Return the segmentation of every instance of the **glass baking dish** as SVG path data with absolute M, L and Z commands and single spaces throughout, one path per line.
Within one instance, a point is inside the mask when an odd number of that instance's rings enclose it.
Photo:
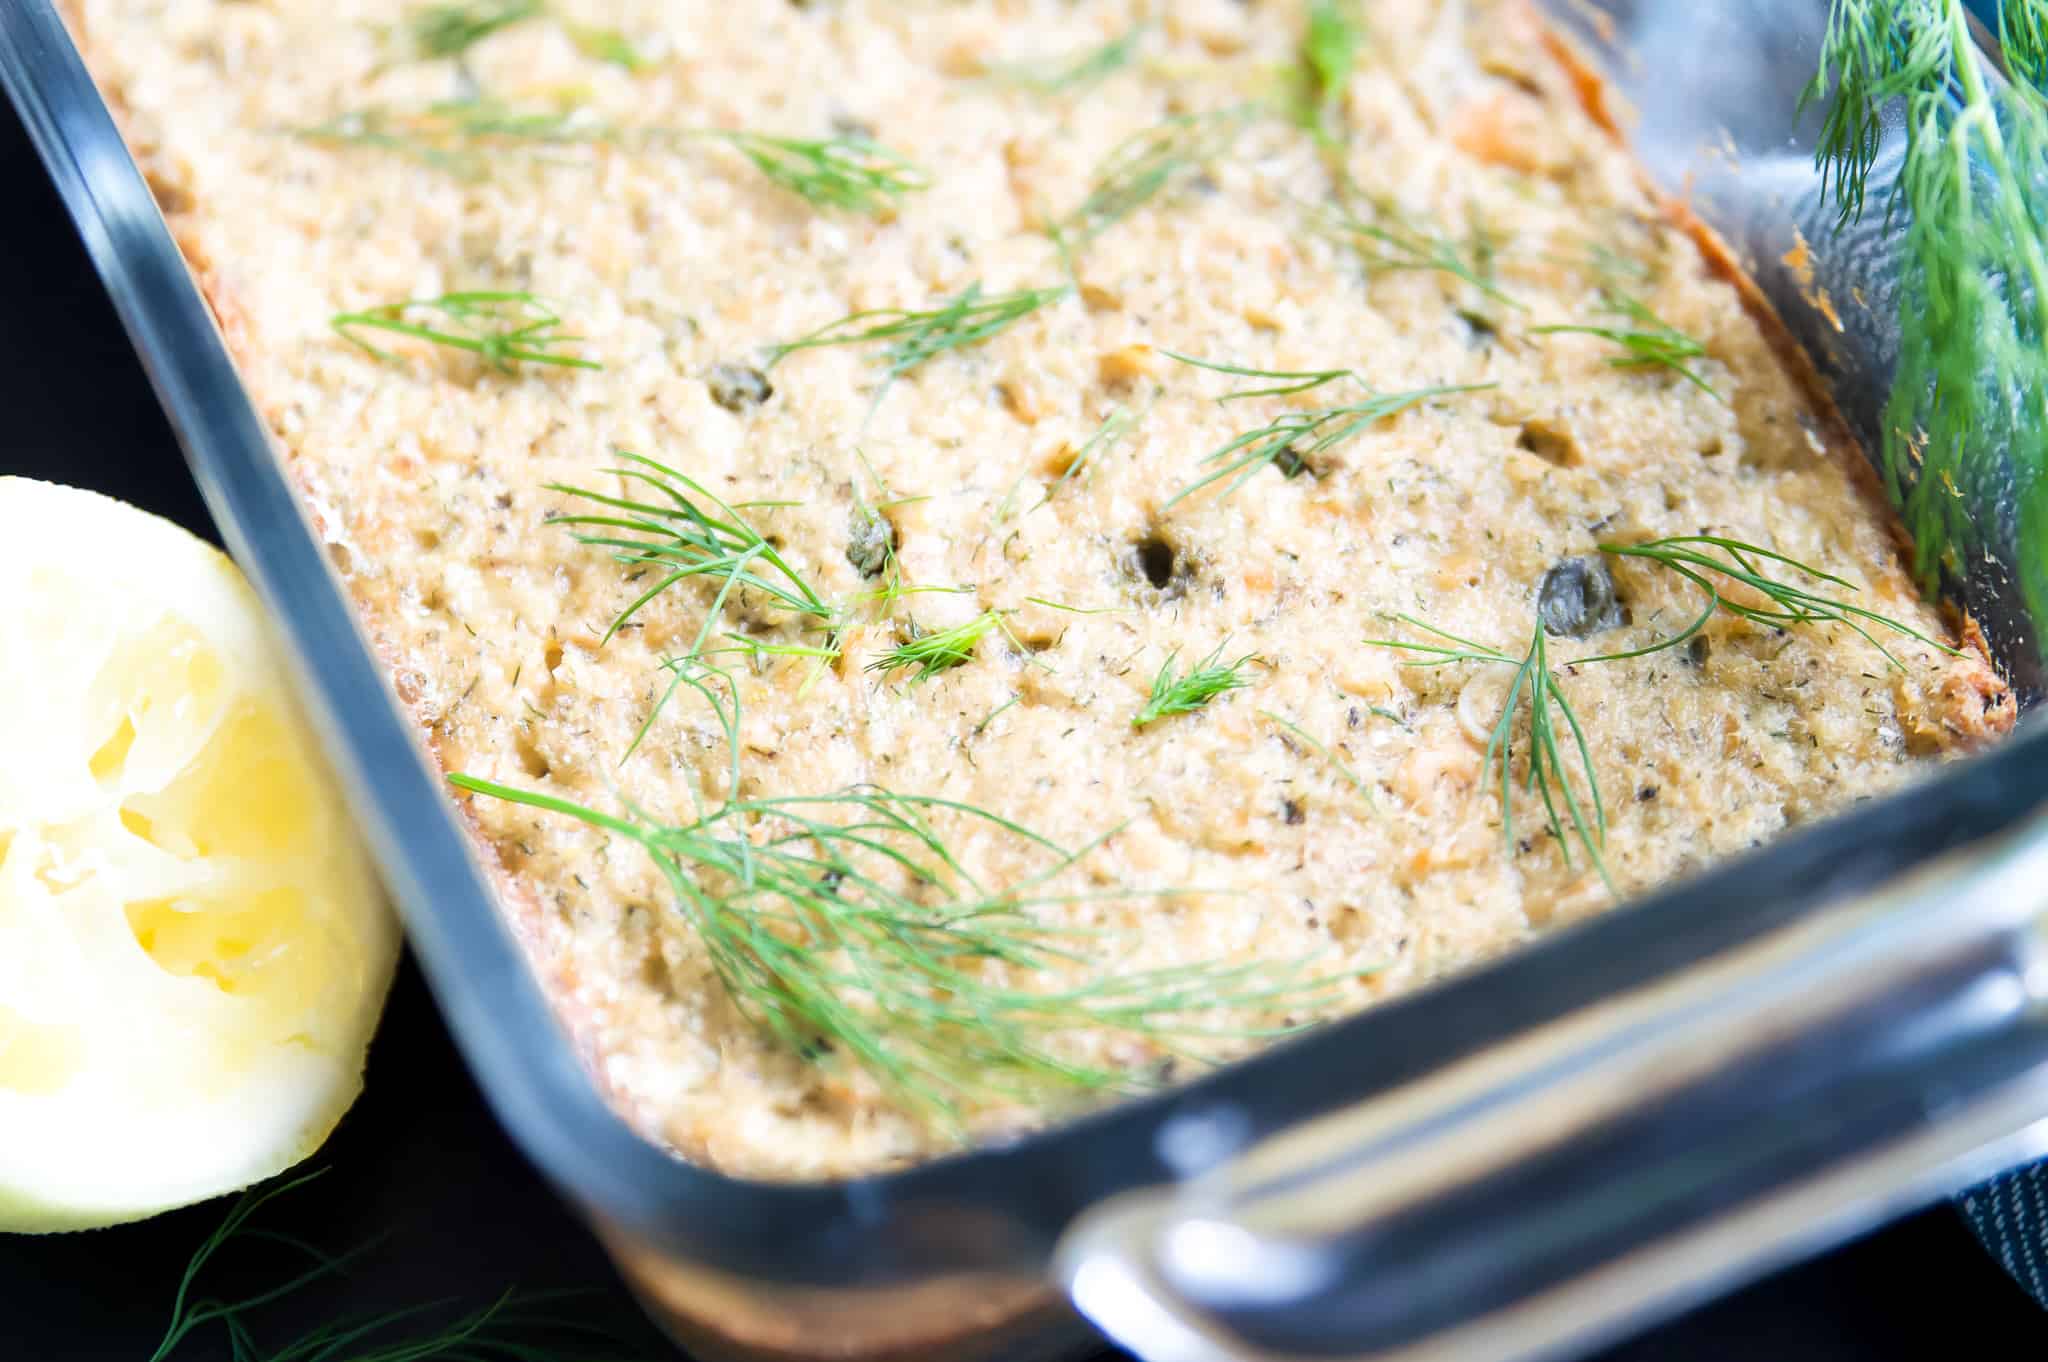
M 447 1020 L 505 1127 L 590 1222 L 655 1317 L 700 1350 L 759 1357 L 1038 1356 L 1087 1345 L 1097 1328 L 1154 1362 L 1323 1356 L 1484 1361 L 1569 1351 L 2048 1148 L 2048 733 L 2029 715 L 2008 742 L 1893 800 L 1875 803 L 1416 995 L 1331 1026 L 1189 1085 L 1019 1141 L 887 1175 L 817 1186 L 747 1183 L 683 1164 L 639 1138 L 603 1102 L 494 905 L 448 800 L 368 649 L 156 206 L 49 0 L 0 3 L 0 73 L 104 277 L 228 543 L 272 606 Z M 1826 0 L 1552 0 L 1554 16 L 1602 68 L 1645 165 L 1720 232 L 1811 355 L 1867 444 L 1896 352 L 1882 215 L 1817 258 L 1821 289 L 1870 301 L 1834 324 L 1782 259 L 1799 240 L 1829 241 L 1795 97 L 1812 69 Z M 2043 658 L 2004 543 L 1955 586 L 2026 702 L 2041 691 Z M 1987 525 L 2011 522 L 1994 490 L 1973 508 Z

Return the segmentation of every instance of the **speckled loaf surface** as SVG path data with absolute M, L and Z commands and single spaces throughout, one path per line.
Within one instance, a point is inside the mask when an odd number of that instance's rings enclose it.
M 574 504 L 551 483 L 624 493 L 617 450 L 658 458 L 745 512 L 837 612 L 837 659 L 740 657 L 742 783 L 762 797 L 870 785 L 975 804 L 1089 853 L 1032 912 L 1090 945 L 1018 984 L 1051 990 L 1117 971 L 1210 960 L 1317 960 L 1332 1015 L 1420 985 L 1616 901 L 1574 839 L 1552 836 L 1517 754 L 1512 843 L 1485 754 L 1515 671 L 1468 663 L 1426 669 L 1368 639 L 1423 637 L 1402 615 L 1521 657 L 1546 573 L 1601 544 L 1707 532 L 1773 548 L 1856 583 L 1860 603 L 1953 642 L 1900 573 L 1891 522 L 1736 277 L 1658 203 L 1521 3 L 1367 3 L 1364 41 L 1316 139 L 1285 112 L 1308 12 L 1292 0 L 565 0 L 444 60 L 401 50 L 409 12 L 394 0 L 67 0 L 73 30 L 122 120 L 371 635 L 444 766 L 601 808 L 686 820 L 731 792 L 718 718 L 683 695 L 621 760 L 711 609 L 716 582 L 680 583 L 604 636 L 646 583 L 547 520 Z M 2011 701 L 1984 660 L 1885 634 L 1898 666 L 1839 624 L 1776 628 L 1721 614 L 1687 647 L 1576 668 L 1571 659 L 1639 648 L 1684 629 L 1704 597 L 1654 562 L 1614 561 L 1617 605 L 1588 637 L 1548 640 L 1606 803 L 1605 863 L 1624 898 L 1901 783 L 2011 723 Z M 509 913 L 603 1086 L 639 1129 L 685 1156 L 742 1175 L 810 1179 L 884 1168 L 953 1148 L 961 1137 L 843 1060 L 773 1040 L 734 1003 L 660 873 L 629 842 L 571 819 L 484 798 L 464 801 Z M 471 164 L 305 129 L 480 95 L 615 130 L 745 129 L 818 139 L 856 128 L 923 170 L 930 184 L 879 215 L 814 207 L 715 138 L 608 135 L 489 147 Z M 463 289 L 525 290 L 548 301 L 598 369 L 512 364 L 390 338 L 380 359 L 335 333 L 333 315 Z M 886 386 L 875 346 L 768 352 L 848 314 L 1064 284 L 1079 285 L 983 343 L 937 355 Z M 1375 391 L 1447 388 L 1327 449 L 1182 496 L 1213 450 L 1291 411 L 1357 399 Z M 1230 110 L 1223 145 L 1081 241 L 1074 215 L 1121 144 L 1173 118 Z M 1341 171 L 1375 217 L 1452 243 L 1492 274 L 1487 289 L 1440 269 L 1381 269 L 1328 221 Z M 1545 326 L 1611 325 L 1618 287 L 1705 351 L 1686 367 L 1622 366 L 1613 340 Z M 1249 683 L 1192 712 L 1134 728 L 1154 677 L 1221 651 Z M 967 662 L 928 678 L 870 668 L 891 647 L 1002 610 Z M 1073 1061 L 1155 1076 L 1180 1058 L 1141 1034 L 1081 1031 L 1048 1042 Z M 964 867 L 1000 886 L 1036 868 L 1014 839 L 938 817 Z M 821 632 L 750 593 L 729 601 L 714 633 L 817 647 Z M 1355 370 L 1355 386 L 1219 403 L 1246 380 L 1174 356 L 1267 371 Z M 1144 25 L 1127 63 L 1078 90 L 1023 79 Z M 964 1122 L 980 1138 L 1038 1126 L 1075 1104 L 977 1101 Z M 884 506 L 902 594 L 880 598 L 858 508 Z M 639 61 L 608 62 L 580 25 L 615 27 Z M 1304 1019 L 1286 999 L 1231 1029 Z

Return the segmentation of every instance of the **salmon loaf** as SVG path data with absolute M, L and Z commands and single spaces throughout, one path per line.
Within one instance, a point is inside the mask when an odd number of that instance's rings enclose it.
M 686 1158 L 749 1177 L 822 1178 L 879 1170 L 1032 1127 L 1421 985 L 1902 783 L 2011 724 L 2006 687 L 1907 582 L 1891 518 L 1773 322 L 1730 269 L 1653 195 L 1526 4 L 1477 0 L 564 0 L 411 8 L 397 0 L 66 0 L 69 21 L 139 156 L 397 690 L 445 769 L 614 817 L 614 826 L 488 794 L 458 795 L 512 922 L 602 1088 L 640 1131 Z M 1749 571 L 1873 615 L 1793 611 L 1729 574 Z

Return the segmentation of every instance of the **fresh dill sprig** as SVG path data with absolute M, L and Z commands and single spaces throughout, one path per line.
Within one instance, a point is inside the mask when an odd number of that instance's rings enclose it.
M 790 657 L 830 660 L 840 656 L 842 649 L 835 644 L 816 645 L 773 642 L 728 631 L 722 635 L 730 646 L 701 650 L 700 656 L 709 657 L 725 653 L 737 653 L 758 664 L 769 658 Z
M 320 124 L 293 129 L 294 135 L 313 143 L 386 151 L 467 180 L 481 177 L 489 166 L 489 155 L 516 151 L 616 143 L 622 139 L 622 131 L 578 108 L 521 109 L 487 97 L 436 103 L 416 112 L 374 107 L 344 112 Z
M 1161 351 L 1176 361 L 1216 372 L 1241 377 L 1278 380 L 1276 385 L 1227 393 L 1217 399 L 1219 403 L 1300 393 L 1346 379 L 1366 390 L 1367 396 L 1356 402 L 1291 411 L 1258 428 L 1244 432 L 1206 456 L 1202 462 L 1220 466 L 1174 495 L 1165 505 L 1165 510 L 1223 478 L 1233 479 L 1222 495 L 1229 496 L 1266 466 L 1276 466 L 1288 479 L 1315 468 L 1312 460 L 1377 423 L 1424 402 L 1441 397 L 1490 389 L 1494 384 L 1436 386 L 1392 393 L 1376 393 L 1355 370 L 1268 371 L 1211 362 L 1169 351 Z
M 1143 412 L 1134 412 L 1120 405 L 1113 408 L 1098 425 L 1096 429 L 1078 449 L 1048 490 L 1047 499 L 1062 485 L 1087 471 L 1096 459 L 1113 449 L 1126 438 L 1142 418 Z
M 597 370 L 603 365 L 565 353 L 563 348 L 580 344 L 584 338 L 564 332 L 562 320 L 550 307 L 530 293 L 521 291 L 468 291 L 384 304 L 364 311 L 338 314 L 329 320 L 335 332 L 380 360 L 392 362 L 398 358 L 355 333 L 364 329 L 409 337 L 476 354 L 487 366 L 509 373 L 518 362 Z M 421 316 L 441 319 L 441 326 L 412 318 Z
M 438 1323 L 425 1322 L 446 1310 L 438 1303 L 347 1316 L 316 1328 L 280 1348 L 259 1350 L 247 1331 L 234 1332 L 234 1362 L 596 1362 L 599 1356 L 582 1350 L 600 1344 L 616 1346 L 619 1339 L 609 1330 L 563 1315 L 552 1304 L 586 1294 L 578 1292 L 521 1293 L 509 1290 L 489 1304 Z M 607 1362 L 620 1354 L 607 1352 Z
M 1295 122 L 1324 143 L 1335 142 L 1333 127 L 1341 111 L 1343 92 L 1365 42 L 1364 22 L 1354 0 L 1311 0 L 1297 70 L 1292 73 L 1288 111 Z
M 1076 1062 L 1061 1052 L 1063 1039 L 1103 1029 L 1175 1052 L 1188 1040 L 1275 1035 L 1296 1028 L 1248 1024 L 1262 1013 L 1314 1004 L 1334 981 L 1307 976 L 1303 963 L 1210 963 L 1127 970 L 1105 955 L 1102 934 L 1046 924 L 1037 910 L 1075 899 L 1052 882 L 1081 863 L 1106 837 L 1075 853 L 999 814 L 952 800 L 860 787 L 827 794 L 728 799 L 689 823 L 663 823 L 634 808 L 622 816 L 464 775 L 450 776 L 457 788 L 580 820 L 640 846 L 669 883 L 677 912 L 698 937 L 730 997 L 748 1018 L 782 1046 L 820 1062 L 852 1064 L 933 1124 L 960 1133 L 962 1109 L 988 1102 L 1035 1101 L 1148 1086 L 1148 1076 Z M 996 840 L 1039 865 L 1013 884 L 986 886 L 963 864 L 954 848 L 964 839 Z M 1099 961 L 1082 982 L 1040 991 L 1028 986 L 1033 974 Z M 716 708 L 730 744 L 738 741 L 740 702 L 727 677 L 728 697 Z M 1109 898 L 1149 899 L 1149 890 L 1117 890 Z
M 1132 728 L 1141 728 L 1162 718 L 1195 712 L 1220 695 L 1252 684 L 1244 671 L 1255 658 L 1249 654 L 1227 663 L 1220 662 L 1223 647 L 1220 643 L 1211 654 L 1183 673 L 1176 674 L 1173 667 L 1177 651 L 1168 655 L 1154 679 L 1149 698 L 1131 719 Z
M 1952 8 L 1948 0 L 1842 0 L 1832 6 L 1818 70 L 1800 98 L 1801 109 L 1833 92 L 1816 145 L 1822 196 L 1834 195 L 1843 226 L 1862 215 L 1870 176 L 1881 148 L 1885 107 L 1895 99 L 1947 85 L 1953 55 L 1949 49 L 1950 27 L 1943 22 L 1943 11 Z
M 1497 238 L 1476 222 L 1462 239 L 1430 224 L 1420 222 L 1389 201 L 1374 202 L 1369 220 L 1344 207 L 1320 210 L 1315 217 L 1321 229 L 1355 250 L 1368 275 L 1414 272 L 1437 273 L 1463 283 L 1497 303 L 1520 311 L 1526 306 L 1503 291 L 1497 282 L 1496 261 L 1501 248 Z
M 1999 6 L 1999 42 L 2009 73 L 2038 90 L 2048 79 L 2048 5 L 2037 3 L 2012 3 Z
M 1585 243 L 1577 255 L 1557 258 L 1556 262 L 1582 271 L 1598 283 L 1604 292 L 1647 285 L 1654 281 L 1657 273 L 1651 264 L 1602 241 L 1594 240 Z
M 270 1202 L 311 1182 L 322 1174 L 318 1170 L 266 1188 L 252 1188 L 239 1196 L 218 1228 L 201 1243 L 183 1272 L 173 1302 L 171 1318 L 163 1336 L 147 1362 L 165 1362 L 192 1331 L 216 1322 L 230 1322 L 240 1315 L 288 1295 L 337 1268 L 337 1260 L 318 1254 L 309 1255 L 312 1265 L 277 1286 L 255 1296 L 232 1302 L 199 1297 L 194 1289 L 205 1267 L 228 1242 L 249 1234 L 248 1222 Z
M 1611 893 L 1614 887 L 1603 856 L 1607 817 L 1589 745 L 1578 717 L 1559 685 L 1548 658 L 1546 632 L 1540 617 L 1534 625 L 1528 647 L 1521 657 L 1447 632 L 1405 613 L 1394 618 L 1439 640 L 1367 639 L 1369 645 L 1421 656 L 1406 665 L 1435 668 L 1468 662 L 1514 667 L 1514 676 L 1499 717 L 1490 733 L 1483 766 L 1499 771 L 1498 792 L 1504 839 L 1510 858 L 1517 849 L 1513 830 L 1512 779 L 1518 715 L 1526 710 L 1529 739 L 1525 788 L 1541 798 L 1549 828 L 1568 867 L 1572 859 L 1570 839 L 1573 835 Z M 1561 717 L 1587 793 L 1581 797 L 1565 764 L 1567 744 L 1561 737 L 1557 720 Z
M 619 1344 L 611 1331 L 541 1308 L 588 1292 L 505 1292 L 489 1305 L 433 1325 L 424 1321 L 447 1312 L 447 1302 L 435 1302 L 391 1311 L 345 1314 L 280 1345 L 259 1345 L 252 1315 L 343 1269 L 373 1244 L 339 1256 L 329 1255 L 296 1238 L 250 1224 L 266 1205 L 321 1176 L 317 1172 L 242 1193 L 219 1226 L 195 1250 L 180 1280 L 166 1332 L 147 1362 L 167 1362 L 196 1330 L 217 1323 L 226 1334 L 231 1362 L 494 1362 L 569 1362 L 559 1348 L 597 1343 Z M 196 1289 L 204 1270 L 222 1249 L 237 1241 L 262 1245 L 273 1262 L 283 1248 L 310 1264 L 274 1286 L 234 1302 L 199 1296 Z
M 1066 297 L 1070 290 L 1066 285 L 985 296 L 978 280 L 938 307 L 923 310 L 879 309 L 850 314 L 798 339 L 771 347 L 766 365 L 771 369 L 792 353 L 822 346 L 881 344 L 886 379 L 873 401 L 877 403 L 895 381 L 938 355 L 982 344 L 1042 308 Z
M 790 138 L 745 131 L 715 131 L 702 134 L 731 145 L 770 181 L 815 205 L 877 216 L 889 214 L 904 195 L 929 189 L 930 177 L 905 158 L 864 136 L 843 135 L 821 140 Z
M 2048 218 L 2041 207 L 2048 174 L 2048 107 L 2037 84 L 2048 62 L 2048 0 L 2003 0 L 2000 29 L 2015 82 L 1998 82 L 1978 58 L 1963 0 L 1836 0 L 1815 78 L 1801 101 L 1828 100 L 1817 157 L 1825 195 L 1831 192 L 1844 228 L 1863 215 L 1891 104 L 1902 101 L 1904 148 L 1887 207 L 1907 220 L 1899 235 L 1899 355 L 1878 452 L 1889 492 L 1912 534 L 1915 576 L 1930 594 L 1974 556 L 2003 556 L 1991 537 L 2010 534 L 2024 593 L 2036 611 L 2048 610 Z M 2014 509 L 2016 526 L 1982 512 L 1985 500 Z
M 1352 786 L 1371 810 L 1377 810 L 1377 802 L 1369 786 L 1342 760 L 1328 747 L 1294 723 L 1271 711 L 1259 710 L 1259 714 L 1282 729 L 1316 753 Z
M 418 55 L 432 59 L 456 57 L 465 53 L 470 47 L 499 30 L 541 15 L 546 8 L 542 0 L 472 0 L 468 3 L 435 4 L 419 8 L 408 15 L 404 26 Z
M 1142 22 L 1116 38 L 1077 55 L 1045 62 L 1011 64 L 995 67 L 990 73 L 997 81 L 1044 96 L 1083 93 L 1132 64 L 1138 55 L 1150 25 Z
M 634 151 L 669 148 L 694 140 L 728 144 L 770 182 L 816 206 L 886 216 L 904 195 L 929 189 L 930 177 L 904 157 L 864 136 L 842 135 L 824 139 L 807 139 L 728 129 L 623 128 L 598 119 L 579 108 L 525 110 L 488 98 L 437 103 L 415 113 L 372 108 L 344 113 L 322 124 L 295 130 L 304 140 L 389 151 L 461 177 L 476 178 L 488 167 L 488 155 L 538 146 L 611 145 Z
M 917 669 L 911 681 L 922 681 L 970 661 L 982 637 L 1001 627 L 1001 612 L 991 609 L 962 624 L 920 635 L 900 643 L 868 664 L 867 670 L 885 673 L 908 668 Z
M 722 635 L 729 646 L 700 650 L 695 654 L 664 659 L 663 667 L 678 675 L 693 662 L 726 654 L 737 654 L 745 658 L 758 674 L 778 658 L 801 658 L 811 663 L 809 673 L 797 689 L 795 698 L 801 701 L 827 667 L 843 654 L 842 634 L 837 629 L 829 631 L 822 644 L 772 642 L 730 631 Z M 650 729 L 665 700 L 652 708 L 621 759 L 621 763 L 636 750 Z M 737 782 L 738 774 L 736 768 L 732 776 Z
M 1252 109 L 1241 106 L 1209 112 L 1178 116 L 1133 135 L 1116 147 L 1096 171 L 1093 187 L 1079 206 L 1051 226 L 1049 233 L 1070 270 L 1076 256 L 1103 233 L 1132 215 L 1164 192 L 1193 180 L 1215 159 L 1227 152 L 1251 119 Z
M 573 45 L 586 57 L 618 66 L 629 72 L 642 71 L 647 64 L 637 47 L 618 29 L 563 20 L 562 26 Z
M 549 489 L 620 513 L 550 514 L 548 522 L 573 529 L 578 543 L 609 550 L 617 561 L 635 569 L 651 569 L 660 576 L 617 615 L 603 637 L 608 640 L 652 599 L 686 579 L 709 577 L 721 585 L 690 652 L 699 652 L 730 596 L 739 588 L 759 591 L 800 615 L 825 621 L 834 614 L 776 548 L 735 510 L 686 475 L 645 456 L 619 450 L 625 465 L 604 471 L 643 485 L 658 495 L 654 502 L 551 482 Z
M 1661 320 L 1639 299 L 1616 290 L 1603 290 L 1603 308 L 1631 325 L 1607 326 L 1584 324 L 1547 325 L 1529 328 L 1531 334 L 1581 334 L 1603 339 L 1620 347 L 1626 353 L 1609 358 L 1608 365 L 1619 368 L 1665 368 L 1720 401 L 1726 399 L 1693 368 L 1690 362 L 1707 356 L 1706 346 Z
M 978 737 L 1003 713 L 1022 702 L 1023 697 L 1020 691 L 1011 695 L 1009 699 L 993 709 L 974 725 L 970 732 L 971 736 Z
M 1064 613 L 1083 615 L 1095 615 L 1125 613 L 1130 608 L 1122 606 L 1083 607 L 1057 601 L 1034 595 L 1028 595 L 1023 598 L 1026 602 Z
M 1787 567 L 1817 583 L 1826 583 L 1853 592 L 1857 589 L 1847 580 L 1766 548 L 1717 535 L 1684 535 L 1635 544 L 1601 543 L 1598 549 L 1608 556 L 1649 562 L 1680 575 L 1706 593 L 1707 603 L 1699 616 L 1682 632 L 1639 649 L 1581 659 L 1573 665 L 1643 656 L 1680 645 L 1699 633 L 1718 611 L 1773 628 L 1823 622 L 1844 624 L 1877 649 L 1894 669 L 1904 666 L 1871 631 L 1882 630 L 1911 638 L 1957 657 L 1960 653 L 1901 622 L 1856 604 L 1769 576 L 1767 566 L 1774 563 Z M 1768 604 L 1757 606 L 1728 598 L 1721 589 L 1724 583 L 1743 587 L 1764 597 Z
M 545 0 L 472 0 L 468 3 L 435 4 L 420 8 L 409 14 L 404 24 L 414 52 L 422 58 L 432 59 L 460 57 L 477 43 L 502 29 L 549 13 Z M 556 21 L 574 46 L 587 57 L 637 72 L 645 65 L 639 53 L 620 31 L 556 16 Z

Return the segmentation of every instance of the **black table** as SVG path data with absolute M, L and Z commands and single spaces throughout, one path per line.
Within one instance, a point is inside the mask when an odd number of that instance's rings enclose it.
M 265 1223 L 334 1253 L 367 1246 L 340 1271 L 258 1315 L 260 1338 L 276 1346 L 350 1311 L 395 1309 L 447 1298 L 466 1308 L 485 1305 L 506 1291 L 586 1290 L 552 1308 L 622 1331 L 632 1346 L 618 1356 L 664 1357 L 591 1239 L 499 1132 L 457 1056 L 415 969 L 404 968 L 370 1061 L 368 1092 L 313 1164 L 325 1173 L 272 1205 Z M 0 104 L 0 181 L 7 210 L 0 233 L 0 471 L 95 487 L 211 534 L 206 514 L 112 312 L 11 113 Z M 1942 1206 L 1756 1286 L 1613 1351 L 1600 1362 L 1724 1362 L 1746 1360 L 1921 1359 L 1950 1353 L 1959 1329 L 2025 1354 L 2048 1345 L 2048 1320 L 1984 1255 L 1953 1212 Z M 0 1236 L 0 1362 L 147 1362 L 161 1335 L 180 1272 L 226 1208 L 219 1202 L 114 1231 L 39 1239 Z M 271 1288 L 303 1263 L 280 1248 L 249 1244 L 222 1254 L 207 1289 L 231 1299 Z M 218 1331 L 192 1335 L 170 1362 L 219 1362 L 231 1354 Z

